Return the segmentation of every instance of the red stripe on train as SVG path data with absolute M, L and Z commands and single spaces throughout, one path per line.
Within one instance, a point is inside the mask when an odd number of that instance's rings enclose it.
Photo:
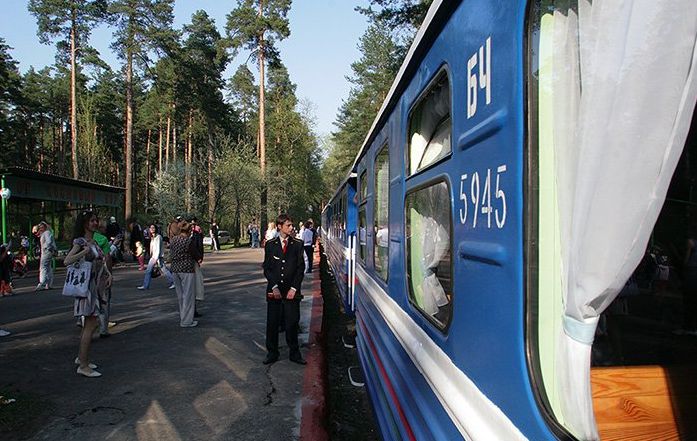
M 356 315 L 359 323 L 364 332 L 364 334 L 372 352 L 374 359 L 377 363 L 382 379 L 387 386 L 390 395 L 394 404 L 397 409 L 400 420 L 405 428 L 406 429 L 409 440 L 416 441 L 413 431 L 408 422 L 405 415 L 392 384 L 382 363 L 378 356 L 376 348 L 370 336 L 366 330 L 365 326 L 357 310 Z

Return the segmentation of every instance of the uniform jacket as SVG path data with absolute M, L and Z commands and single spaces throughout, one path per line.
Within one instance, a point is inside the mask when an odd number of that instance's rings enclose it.
M 291 287 L 296 289 L 295 299 L 299 301 L 302 297 L 301 292 L 301 286 L 304 274 L 305 267 L 303 254 L 304 250 L 302 241 L 289 236 L 285 255 L 282 250 L 282 244 L 280 236 L 266 242 L 265 247 L 265 256 L 263 266 L 265 276 L 268 282 L 266 293 L 272 292 L 274 285 L 278 287 L 284 299 Z
M 197 255 L 200 256 L 196 260 L 198 261 L 203 260 L 204 251 L 203 240 L 203 235 L 200 226 L 197 225 L 193 228 L 191 236 L 195 245 L 195 246 L 198 251 Z

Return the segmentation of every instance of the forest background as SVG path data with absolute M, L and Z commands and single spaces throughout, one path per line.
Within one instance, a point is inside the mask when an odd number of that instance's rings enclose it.
M 321 139 L 316 133 L 312 104 L 298 98 L 277 42 L 292 37 L 287 19 L 293 0 L 238 0 L 227 16 L 222 33 L 205 10 L 196 11 L 182 28 L 173 27 L 174 0 L 30 0 L 28 8 L 38 23 L 38 42 L 56 46 L 56 64 L 21 74 L 12 49 L 0 35 L 0 170 L 12 166 L 125 188 L 124 218 L 136 215 L 142 222 L 165 221 L 181 213 L 193 213 L 201 219 L 213 219 L 229 230 L 237 243 L 247 222 L 255 216 L 263 225 L 280 212 L 288 212 L 296 219 L 319 218 L 323 204 L 346 175 L 388 91 L 431 0 L 369 0 L 369 6 L 355 9 L 368 18 L 369 26 L 357 44 L 361 56 L 351 66 L 350 91 L 337 111 L 334 133 Z M 113 29 L 112 47 L 122 64 L 115 70 L 88 43 L 91 30 L 105 23 Z M 230 79 L 223 75 L 233 58 L 245 58 Z

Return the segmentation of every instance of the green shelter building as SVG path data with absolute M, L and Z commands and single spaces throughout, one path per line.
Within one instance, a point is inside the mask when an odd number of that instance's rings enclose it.
M 10 198 L 4 200 L 5 207 L 3 220 L 5 241 L 13 241 L 13 248 L 17 246 L 20 236 L 26 236 L 31 239 L 31 227 L 44 219 L 51 226 L 59 248 L 68 247 L 76 212 L 88 208 L 94 208 L 102 219 L 114 216 L 118 219 L 123 219 L 125 188 L 84 181 L 18 167 L 11 167 L 0 171 L 2 179 L 2 187 L 10 190 Z

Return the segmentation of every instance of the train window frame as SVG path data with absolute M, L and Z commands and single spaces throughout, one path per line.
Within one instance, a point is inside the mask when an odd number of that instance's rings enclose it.
M 523 51 L 524 69 L 523 109 L 525 121 L 524 127 L 523 160 L 524 173 L 523 188 L 523 231 L 524 239 L 523 250 L 524 254 L 523 285 L 525 304 L 524 318 L 525 322 L 524 330 L 528 376 L 530 380 L 532 393 L 542 416 L 550 430 L 561 440 L 572 440 L 576 439 L 558 418 L 550 399 L 543 376 L 539 340 L 540 334 L 539 330 L 540 322 L 538 310 L 540 300 L 539 296 L 540 256 L 539 246 L 540 234 L 540 153 L 539 118 L 538 113 L 540 109 L 539 95 L 539 50 L 536 46 L 540 38 L 543 0 L 535 0 L 528 3 L 526 11 Z
M 367 201 L 369 192 L 368 191 L 367 168 L 364 168 L 359 174 L 359 203 L 364 203 Z
M 357 221 L 355 238 L 355 251 L 356 261 L 360 263 L 363 267 L 367 267 L 368 247 L 367 235 L 368 221 L 368 216 L 367 203 L 370 197 L 368 174 L 368 167 L 364 158 L 359 166 L 358 181 L 358 188 L 356 194 L 358 201 L 356 209 L 356 215 Z M 363 225 L 363 243 L 361 243 L 361 216 L 364 216 L 365 225 Z
M 374 187 L 373 194 L 373 214 L 372 225 L 374 226 L 373 245 L 373 267 L 376 273 L 383 281 L 387 282 L 389 278 L 389 215 L 390 211 L 389 207 L 390 168 L 389 144 L 387 139 L 374 156 L 373 163 L 373 183 Z M 380 216 L 379 209 L 380 186 L 378 180 L 378 160 L 384 153 L 387 169 L 387 175 L 383 190 L 386 194 L 386 201 L 384 217 L 386 233 L 379 235 L 380 227 L 377 222 Z M 387 243 L 387 247 L 380 247 L 378 244 L 378 236 L 386 236 L 385 239 Z M 386 248 L 386 258 L 384 262 L 380 259 L 379 252 L 379 248 Z M 381 267 L 384 263 L 384 275 Z
M 341 227 L 342 241 L 346 244 L 347 238 L 348 211 L 348 202 L 347 204 L 348 194 L 347 189 L 346 187 L 342 190 L 341 201 L 342 208 L 341 209 Z
M 456 285 L 454 266 L 454 241 L 453 234 L 454 230 L 453 217 L 452 218 L 453 210 L 451 192 L 452 187 L 449 178 L 446 174 L 440 174 L 433 178 L 412 187 L 407 190 L 404 194 L 403 207 L 404 205 L 404 231 L 405 235 L 404 254 L 405 276 L 404 278 L 406 287 L 405 291 L 410 307 L 428 322 L 436 329 L 443 334 L 447 334 L 453 321 L 455 296 L 454 289 Z M 430 314 L 413 301 L 412 296 L 409 238 L 411 233 L 408 223 L 409 219 L 407 201 L 409 196 L 420 191 L 433 187 L 441 184 L 445 184 L 446 188 L 448 215 L 447 214 L 449 233 L 448 244 L 450 256 L 448 268 L 450 275 L 450 295 L 449 302 L 450 308 L 446 323 L 441 323 Z
M 357 213 L 358 221 L 356 239 L 356 246 L 357 248 L 356 253 L 357 261 L 366 266 L 368 251 L 367 230 L 368 226 L 367 211 L 367 203 L 363 203 L 358 206 Z M 361 225 L 361 221 L 363 221 L 364 225 Z M 360 230 L 362 226 L 364 230 Z M 364 237 L 360 237 L 362 233 Z M 362 238 L 364 242 L 361 242 Z
M 452 157 L 453 153 L 453 89 L 452 76 L 448 64 L 444 62 L 436 71 L 410 107 L 407 113 L 407 127 L 404 169 L 406 180 L 436 166 L 438 164 Z M 412 118 L 417 110 L 425 101 L 444 78 L 447 82 L 449 103 L 447 107 L 448 111 L 447 116 L 441 117 L 435 125 L 423 152 L 425 154 L 429 144 L 437 130 L 445 121 L 449 121 L 450 126 L 449 141 L 450 145 L 449 150 L 445 153 L 435 157 L 433 160 L 422 166 L 417 166 L 413 171 L 411 165 L 412 143 L 411 139 L 415 131 L 412 131 Z M 423 154 L 419 163 L 423 160 Z

